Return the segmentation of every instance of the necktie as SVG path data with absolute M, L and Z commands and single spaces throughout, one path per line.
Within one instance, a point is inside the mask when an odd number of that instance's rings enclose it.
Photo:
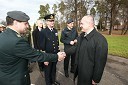
M 51 29 L 51 33 L 53 30 L 54 29 Z

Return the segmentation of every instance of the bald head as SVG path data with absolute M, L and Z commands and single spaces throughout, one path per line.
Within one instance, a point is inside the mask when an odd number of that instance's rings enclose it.
M 85 16 L 81 19 L 81 23 L 80 26 L 82 29 L 82 31 L 86 32 L 90 30 L 94 29 L 94 20 L 92 16 L 91 15 L 87 15 Z
M 94 20 L 92 16 L 90 15 L 86 15 L 88 16 L 85 16 L 81 19 L 85 22 L 87 22 L 91 24 L 94 24 Z

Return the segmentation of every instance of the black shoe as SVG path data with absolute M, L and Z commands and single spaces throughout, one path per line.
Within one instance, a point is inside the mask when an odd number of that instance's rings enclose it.
M 68 72 L 65 72 L 65 77 L 67 77 L 68 79 L 69 75 Z
M 56 81 L 51 85 L 60 85 L 60 83 Z

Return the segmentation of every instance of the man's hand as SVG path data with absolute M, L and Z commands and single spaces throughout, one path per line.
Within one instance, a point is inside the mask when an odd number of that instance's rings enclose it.
M 77 43 L 77 39 L 76 40 L 75 38 L 74 43 Z
M 49 62 L 44 62 L 44 65 L 48 66 Z
M 58 57 L 58 61 L 60 61 L 64 60 L 65 56 L 66 58 L 66 53 L 64 52 L 59 52 L 57 53 Z
M 74 45 L 74 41 L 70 41 L 70 44 L 73 45 Z
M 97 83 L 95 83 L 92 79 L 92 85 L 97 85 Z

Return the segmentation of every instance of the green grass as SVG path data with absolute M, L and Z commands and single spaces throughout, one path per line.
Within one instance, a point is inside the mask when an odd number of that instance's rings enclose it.
M 108 52 L 109 54 L 118 56 L 128 58 L 128 36 L 117 36 L 109 35 L 105 35 L 106 38 L 108 42 Z
M 105 35 L 106 38 L 108 43 L 108 54 L 117 56 L 121 57 L 128 58 L 128 36 L 116 35 Z M 61 43 L 60 41 L 60 45 L 64 45 Z M 60 38 L 60 34 L 61 35 L 59 32 L 59 38 Z M 60 39 L 59 39 L 59 40 L 60 40 Z

